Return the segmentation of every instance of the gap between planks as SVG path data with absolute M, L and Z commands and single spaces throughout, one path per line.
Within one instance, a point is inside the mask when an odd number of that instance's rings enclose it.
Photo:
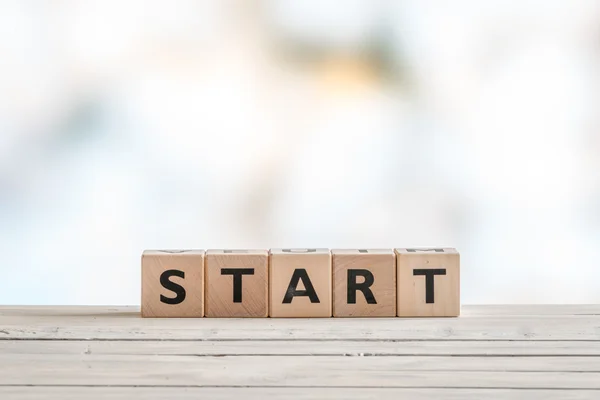
M 555 388 L 533 387 L 512 387 L 490 386 L 439 386 L 435 387 L 417 386 L 354 386 L 317 385 L 313 386 L 275 385 L 259 386 L 261 385 L 197 385 L 193 384 L 181 385 L 169 385 L 147 384 L 136 385 L 116 384 L 110 384 L 106 385 L 98 384 L 41 384 L 37 385 L 25 384 L 0 384 L 0 388 L 56 388 L 124 388 L 128 389 L 145 388 L 172 389 L 192 388 L 193 389 L 271 389 L 275 390 L 282 389 L 288 390 L 301 389 L 307 390 L 324 389 L 330 389 L 334 390 L 341 389 L 364 390 L 362 389 L 375 390 L 386 389 L 419 390 L 423 389 L 435 391 L 452 390 L 458 391 L 468 389 L 473 389 L 479 391 L 493 390 L 502 391 L 511 391 L 515 390 L 524 392 L 535 391 L 554 391 L 558 392 L 573 391 L 588 391 L 593 392 L 600 391 L 600 388 L 595 389 L 575 388 Z
M 575 342 L 584 343 L 600 343 L 600 339 L 489 339 L 416 339 L 412 338 L 408 339 L 347 338 L 339 339 L 325 338 L 321 339 L 315 338 L 303 338 L 291 340 L 284 338 L 251 338 L 247 339 L 239 338 L 225 338 L 221 339 L 209 338 L 149 338 L 145 339 L 131 338 L 97 338 L 93 337 L 87 338 L 73 337 L 75 338 L 27 337 L 6 337 L 0 338 L 0 342 L 96 342 L 159 343 L 224 343 L 239 342 L 258 343 L 267 342 L 271 343 L 284 342 L 305 342 L 310 343 L 333 342 L 358 342 L 381 343 L 409 343 L 413 342 L 418 343 L 443 343 L 447 342 L 456 343 L 478 343 L 482 342 L 493 343 L 538 343 L 542 342 L 553 343 Z

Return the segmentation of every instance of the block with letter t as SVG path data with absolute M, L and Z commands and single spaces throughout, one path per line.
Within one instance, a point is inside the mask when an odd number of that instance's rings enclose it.
M 268 316 L 268 250 L 207 250 L 205 258 L 205 317 L 246 317 L 263 318 Z
M 460 260 L 459 253 L 453 248 L 397 248 L 396 252 L 397 272 L 397 312 L 399 317 L 445 317 L 458 316 L 460 312 Z

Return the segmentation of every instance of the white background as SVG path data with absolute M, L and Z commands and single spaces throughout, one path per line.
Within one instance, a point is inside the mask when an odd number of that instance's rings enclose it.
M 594 1 L 299 1 L 1 1 L 0 7 L 0 304 L 140 304 L 140 254 L 145 248 L 393 247 L 416 246 L 451 246 L 461 251 L 462 303 L 600 303 L 600 2 Z

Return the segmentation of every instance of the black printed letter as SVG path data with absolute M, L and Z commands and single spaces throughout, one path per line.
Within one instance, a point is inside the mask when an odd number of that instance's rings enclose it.
M 363 294 L 368 304 L 377 304 L 376 300 L 370 288 L 374 282 L 374 278 L 373 274 L 369 271 L 365 269 L 348 269 L 347 286 L 347 304 L 356 304 L 356 293 L 359 289 Z M 361 284 L 357 283 L 357 276 L 362 276 L 364 280 Z
M 434 275 L 446 275 L 446 269 L 416 269 L 412 271 L 414 276 L 425 276 L 426 282 L 426 303 L 434 303 Z
M 308 296 L 311 303 L 320 303 L 319 299 L 315 291 L 311 281 L 305 269 L 295 269 L 283 300 L 284 304 L 292 302 L 294 296 Z M 306 290 L 298 290 L 296 289 L 300 280 L 302 281 Z
M 254 275 L 254 268 L 241 268 L 243 269 L 235 268 L 221 268 L 221 275 L 233 275 L 233 303 L 242 303 L 242 275 Z
M 185 289 L 180 285 L 169 280 L 170 276 L 175 276 L 179 277 L 183 279 L 185 277 L 183 271 L 177 270 L 166 270 L 161 274 L 160 278 L 160 282 L 163 287 L 175 293 L 176 297 L 172 298 L 166 297 L 161 294 L 160 297 L 160 301 L 166 304 L 174 305 L 182 303 L 185 299 L 186 295 Z

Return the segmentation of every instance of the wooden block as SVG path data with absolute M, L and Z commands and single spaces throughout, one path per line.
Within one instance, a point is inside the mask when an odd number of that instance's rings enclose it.
M 383 249 L 339 250 L 332 250 L 333 290 L 333 317 L 396 317 L 396 258 L 393 249 Z
M 460 268 L 459 253 L 454 248 L 402 248 L 396 249 L 397 259 L 397 303 L 398 316 L 405 317 L 419 317 L 424 316 L 431 317 L 458 316 L 460 312 Z
M 331 255 L 329 249 L 271 249 L 270 254 L 269 282 L 270 292 L 270 317 L 331 317 L 332 302 L 331 269 Z
M 268 250 L 207 250 L 205 258 L 205 317 L 268 317 Z
M 142 259 L 142 291 L 141 308 L 143 317 L 203 317 L 204 267 L 204 250 L 151 250 L 143 252 Z

